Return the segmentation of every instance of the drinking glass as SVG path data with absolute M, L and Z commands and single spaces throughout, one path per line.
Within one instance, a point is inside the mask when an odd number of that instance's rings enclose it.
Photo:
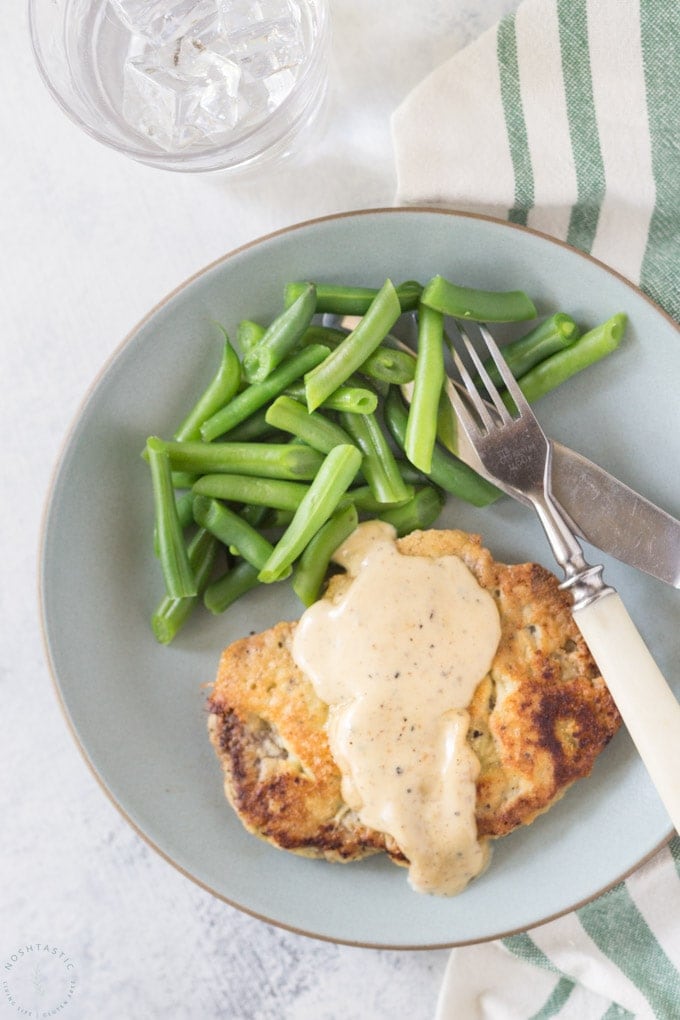
M 88 134 L 109 147 L 140 162 L 174 171 L 236 171 L 289 155 L 318 116 L 326 92 L 331 20 L 325 0 L 48 0 L 29 0 L 29 26 L 37 65 L 46 86 L 63 111 Z

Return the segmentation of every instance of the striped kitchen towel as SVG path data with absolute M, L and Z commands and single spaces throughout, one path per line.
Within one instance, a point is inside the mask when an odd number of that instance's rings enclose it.
M 524 0 L 513 14 L 440 66 L 409 94 L 392 117 L 399 204 L 438 205 L 490 214 L 546 232 L 604 261 L 636 284 L 676 319 L 680 319 L 680 0 Z M 452 951 L 438 1005 L 437 1020 L 592 1020 L 629 1017 L 680 1020 L 680 839 L 676 836 L 670 845 L 628 879 L 580 910 L 518 936 Z
M 498 941 L 455 949 L 451 953 L 438 1002 L 437 1020 L 565 1020 L 607 1020 L 635 1018 L 639 1020 L 676 1020 L 680 1015 L 680 839 L 675 836 L 670 845 L 628 879 L 582 909 L 524 933 Z
M 544 231 L 596 256 L 632 280 L 678 320 L 680 308 L 680 2 L 668 0 L 525 0 L 517 11 L 437 69 L 412 91 L 393 115 L 392 130 L 398 182 L 398 201 L 402 204 L 438 204 L 489 213 Z

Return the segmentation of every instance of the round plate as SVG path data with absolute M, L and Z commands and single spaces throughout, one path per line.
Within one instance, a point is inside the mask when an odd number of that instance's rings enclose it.
M 174 865 L 216 895 L 269 922 L 324 939 L 385 947 L 439 947 L 475 942 L 523 930 L 584 903 L 624 876 L 669 837 L 669 821 L 625 732 L 619 733 L 598 761 L 592 776 L 573 787 L 558 805 L 531 826 L 497 842 L 490 869 L 456 899 L 420 896 L 409 888 L 404 870 L 379 857 L 343 866 L 301 858 L 273 848 L 245 832 L 223 797 L 221 773 L 206 736 L 205 685 L 213 681 L 221 649 L 236 637 L 300 615 L 300 605 L 284 583 L 250 594 L 220 619 L 201 612 L 168 648 L 155 643 L 148 621 L 162 586 L 151 550 L 152 513 L 149 478 L 140 454 L 148 434 L 170 435 L 215 369 L 222 341 L 215 321 L 233 334 L 240 318 L 269 319 L 281 309 L 283 283 L 294 278 L 379 286 L 388 276 L 396 282 L 440 273 L 468 285 L 529 291 L 542 314 L 565 309 L 584 325 L 593 325 L 621 310 L 631 321 L 619 351 L 540 402 L 540 417 L 549 433 L 586 455 L 671 512 L 679 513 L 674 466 L 680 459 L 677 401 L 680 355 L 677 326 L 635 288 L 597 262 L 530 230 L 483 217 L 423 209 L 361 211 L 304 223 L 262 239 L 213 263 L 164 300 L 117 350 L 84 403 L 61 456 L 46 514 L 42 552 L 41 595 L 48 657 L 70 723 L 87 760 L 118 807 L 143 836 Z M 587 549 L 605 563 L 606 578 L 619 589 L 671 685 L 679 687 L 680 637 L 677 590 Z M 498 560 L 536 560 L 554 569 L 547 544 L 532 513 L 507 499 L 481 511 L 451 499 L 441 524 L 479 532 Z

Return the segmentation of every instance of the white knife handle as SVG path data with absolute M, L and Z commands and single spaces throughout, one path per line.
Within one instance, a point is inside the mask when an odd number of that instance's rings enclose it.
M 680 832 L 680 706 L 629 615 L 619 595 L 612 591 L 585 607 L 574 611 L 574 618 L 608 687 L 621 715 L 676 830 Z

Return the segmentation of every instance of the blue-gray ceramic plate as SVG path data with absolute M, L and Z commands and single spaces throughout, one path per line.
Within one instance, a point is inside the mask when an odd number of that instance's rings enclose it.
M 178 288 L 149 315 L 115 353 L 89 393 L 65 444 L 46 512 L 41 581 L 46 647 L 58 690 L 76 738 L 98 778 L 127 819 L 167 859 L 215 895 L 269 922 L 324 939 L 385 947 L 435 947 L 473 942 L 528 928 L 586 902 L 627 874 L 669 837 L 670 823 L 625 732 L 618 735 L 602 755 L 592 776 L 571 789 L 552 811 L 497 844 L 490 869 L 456 899 L 438 899 L 411 892 L 404 871 L 379 858 L 344 866 L 303 859 L 272 848 L 244 831 L 223 797 L 220 771 L 206 736 L 205 684 L 213 679 L 221 649 L 233 639 L 300 613 L 300 606 L 284 584 L 250 594 L 220 619 L 201 613 L 169 648 L 155 644 L 148 617 L 160 594 L 160 580 L 151 551 L 152 515 L 148 475 L 139 453 L 148 434 L 170 435 L 214 370 L 222 341 L 215 321 L 233 333 L 241 317 L 266 320 L 280 310 L 284 282 L 296 278 L 376 285 L 440 273 L 472 286 L 528 290 L 544 313 L 566 309 L 586 326 L 625 310 L 631 321 L 621 349 L 541 402 L 540 415 L 550 434 L 577 449 L 676 515 L 680 512 L 676 467 L 680 460 L 677 389 L 680 370 L 678 328 L 636 289 L 595 261 L 534 232 L 485 218 L 433 210 L 393 209 L 342 215 L 294 226 L 225 256 Z M 677 591 L 605 557 L 606 577 L 619 589 L 672 686 L 680 688 L 680 634 Z M 483 511 L 449 500 L 442 523 L 480 532 L 496 558 L 507 561 L 538 560 L 553 569 L 547 544 L 531 512 L 507 499 Z

